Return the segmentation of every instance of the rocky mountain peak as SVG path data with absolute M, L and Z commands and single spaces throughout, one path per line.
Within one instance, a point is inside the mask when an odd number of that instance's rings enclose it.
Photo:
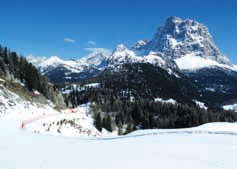
M 172 16 L 167 19 L 164 26 L 158 28 L 152 40 L 144 45 L 133 47 L 132 49 L 136 54 L 141 55 L 147 55 L 150 51 L 161 52 L 167 57 L 171 59 L 175 59 L 190 54 L 204 58 L 210 59 L 218 62 L 224 64 L 231 64 L 228 58 L 222 54 L 215 44 L 213 39 L 206 26 L 194 20 L 189 19 L 183 20 L 177 17 Z
M 135 50 L 140 48 L 146 45 L 149 41 L 145 40 L 139 40 L 136 44 L 131 47 L 132 50 Z

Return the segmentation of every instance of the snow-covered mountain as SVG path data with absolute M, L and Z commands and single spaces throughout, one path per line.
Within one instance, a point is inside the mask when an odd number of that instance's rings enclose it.
M 86 68 L 91 67 L 97 67 L 98 69 L 103 67 L 107 65 L 107 59 L 109 55 L 109 53 L 105 53 L 101 51 L 95 51 L 89 55 L 81 58 L 82 59 L 76 60 L 64 60 L 60 58 L 57 56 L 52 56 L 48 58 L 44 57 L 37 57 L 29 56 L 27 59 L 33 64 L 40 69 L 43 74 L 46 74 L 47 72 L 52 70 L 58 67 L 63 67 L 69 70 L 71 70 L 71 72 L 83 72 Z
M 41 71 L 42 75 L 47 75 L 50 81 L 54 83 L 71 82 L 82 81 L 80 80 L 86 79 L 96 74 L 105 68 L 108 64 L 108 58 L 110 54 L 110 53 L 101 49 L 97 49 L 87 56 L 83 57 L 78 60 L 64 60 L 56 56 L 48 57 L 50 58 L 42 57 L 36 57 L 30 56 L 26 59 L 33 64 Z
M 177 17 L 168 17 L 164 26 L 158 28 L 154 36 L 151 41 L 143 40 L 139 41 L 129 49 L 123 44 L 118 45 L 111 54 L 102 50 L 93 51 L 90 55 L 77 60 L 65 61 L 55 56 L 48 58 L 37 58 L 29 57 L 28 60 L 41 69 L 41 72 L 45 74 L 49 71 L 58 67 L 62 67 L 72 72 L 76 72 L 78 73 L 91 70 L 91 68 L 100 69 L 109 65 L 138 62 L 143 63 L 151 63 L 166 68 L 168 65 L 176 69 L 187 70 L 191 71 L 209 67 L 211 68 L 216 67 L 237 71 L 237 66 L 231 64 L 230 60 L 217 48 L 213 39 L 206 26 L 193 20 L 189 19 L 183 20 Z
M 65 61 L 57 57 L 45 58 L 37 58 L 29 57 L 28 60 L 30 61 L 40 69 L 43 74 L 48 76 L 51 82 L 56 83 L 69 82 L 79 82 L 97 76 L 106 68 L 113 71 L 118 71 L 121 64 L 134 63 L 145 63 L 160 67 L 165 70 L 170 74 L 177 76 L 177 71 L 187 76 L 205 89 L 225 93 L 227 99 L 232 99 L 236 98 L 237 90 L 235 83 L 237 80 L 237 66 L 232 64 L 228 58 L 218 49 L 213 39 L 206 26 L 193 20 L 189 19 L 182 20 L 181 18 L 175 17 L 168 17 L 164 26 L 159 27 L 153 38 L 149 41 L 145 40 L 140 40 L 133 46 L 129 48 L 122 44 L 117 45 L 117 46 L 112 53 L 104 52 L 104 50 L 91 50 L 93 53 L 78 60 Z
M 191 54 L 194 56 L 200 57 L 212 60 L 222 64 L 231 64 L 228 58 L 222 54 L 215 44 L 213 39 L 206 26 L 195 21 L 190 19 L 183 20 L 179 18 L 175 17 L 169 17 L 166 21 L 165 26 L 159 27 L 152 40 L 148 41 L 140 41 L 132 47 L 132 50 L 138 54 L 136 55 L 147 55 L 150 51 L 154 51 L 163 53 L 167 57 L 171 59 L 175 59 L 183 57 Z
M 182 70 L 187 70 L 191 71 L 209 67 L 211 68 L 216 67 L 237 71 L 237 66 L 231 64 L 230 60 L 218 48 L 206 26 L 194 20 L 188 19 L 183 20 L 177 17 L 168 17 L 164 26 L 159 27 L 153 38 L 149 41 L 145 40 L 140 40 L 133 46 L 129 48 L 122 44 L 118 45 L 111 54 L 102 50 L 93 51 L 90 55 L 77 60 L 64 61 L 55 56 L 48 58 L 37 58 L 29 57 L 28 60 L 41 69 L 42 73 L 48 73 L 44 71 L 52 70 L 52 68 L 63 67 L 73 72 L 79 72 L 88 71 L 90 67 L 97 68 L 102 68 L 108 65 L 139 62 L 146 63 L 150 63 L 164 67 L 164 65 L 171 65 L 175 68 L 178 68 Z
M 237 89 L 235 84 L 237 80 L 237 65 L 233 65 L 230 61 L 217 47 L 213 39 L 206 26 L 193 20 L 189 19 L 183 20 L 176 17 L 169 17 L 166 21 L 165 26 L 159 27 L 152 40 L 148 41 L 146 40 L 141 40 L 129 49 L 123 46 L 119 45 L 115 50 L 110 57 L 110 64 L 132 63 L 136 62 L 143 63 L 149 63 L 161 67 L 169 72 L 173 70 L 180 71 L 206 89 L 211 89 L 214 91 L 224 92 L 228 98 L 236 98 Z
M 213 39 L 206 26 L 193 20 L 188 19 L 184 20 L 176 17 L 169 17 L 166 21 L 165 26 L 159 27 L 152 40 L 148 41 L 146 40 L 140 40 L 133 46 L 129 49 L 123 45 L 118 45 L 112 54 L 109 58 L 110 66 L 111 64 L 132 63 L 136 62 L 145 63 L 150 63 L 161 66 L 166 68 L 168 65 L 176 69 L 194 71 L 204 68 L 216 68 L 216 67 L 230 70 L 237 71 L 237 67 L 231 64 L 230 60 L 217 48 Z
M 61 66 L 63 66 L 68 69 L 72 69 L 79 70 L 79 65 L 77 61 L 69 60 L 63 60 L 57 56 L 51 56 L 50 58 L 42 57 L 44 58 L 29 56 L 27 59 L 33 64 L 40 69 L 40 70 L 43 74 L 47 72 L 47 71 L 55 68 Z
M 109 64 L 110 67 L 114 67 L 115 65 L 119 65 L 127 63 L 148 63 L 164 68 L 171 66 L 172 61 L 167 61 L 163 54 L 162 53 L 150 51 L 146 56 L 139 56 L 132 50 L 126 47 L 125 45 L 121 44 L 119 45 L 117 45 L 117 46 L 111 55 L 108 60 Z M 174 63 L 173 65 L 176 69 L 176 65 Z M 140 42 L 141 44 L 143 43 L 141 42 Z

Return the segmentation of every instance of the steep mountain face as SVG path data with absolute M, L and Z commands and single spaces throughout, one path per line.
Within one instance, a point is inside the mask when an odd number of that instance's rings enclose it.
M 179 58 L 190 54 L 204 58 L 210 59 L 222 64 L 231 64 L 228 58 L 224 56 L 216 46 L 212 37 L 208 30 L 208 28 L 202 24 L 201 24 L 196 21 L 188 19 L 187 20 L 183 20 L 179 18 L 175 17 L 169 17 L 166 21 L 165 26 L 159 27 L 157 31 L 152 40 L 148 41 L 149 42 L 143 41 L 139 41 L 136 45 L 132 47 L 132 50 L 136 52 L 139 55 L 147 55 L 150 51 L 154 51 L 163 53 L 167 58 L 174 59 Z
M 218 102 L 218 103 L 222 103 L 228 100 L 233 100 L 237 98 L 237 91 L 236 87 L 237 73 L 237 69 L 236 65 L 232 65 L 227 57 L 222 54 L 220 50 L 216 46 L 214 41 L 206 26 L 197 22 L 193 20 L 188 19 L 184 20 L 176 17 L 169 17 L 166 21 L 165 26 L 159 27 L 157 31 L 152 40 L 148 41 L 140 41 L 130 49 L 140 56 L 147 55 L 152 51 L 156 51 L 159 54 L 164 56 L 166 62 L 173 62 L 179 69 L 183 73 L 188 77 L 199 84 L 208 91 L 208 95 Z M 211 96 L 216 95 L 218 91 L 220 96 L 219 101 Z
M 119 46 L 118 44 L 116 48 L 113 52 L 109 58 L 109 61 L 110 65 L 116 64 L 120 64 L 129 63 L 138 62 L 139 58 L 136 56 L 134 52 L 128 49 L 125 45 L 121 44 Z
M 162 54 L 162 53 L 150 51 L 148 55 L 144 56 L 139 56 L 132 50 L 127 48 L 125 45 L 121 44 L 119 45 L 118 45 L 111 55 L 108 60 L 109 62 L 109 67 L 114 67 L 118 66 L 122 64 L 144 63 L 147 63 L 161 67 L 168 70 L 169 69 L 178 69 L 178 68 L 175 62 L 171 60 L 167 60 L 167 57 Z M 142 42 L 141 43 L 142 45 Z

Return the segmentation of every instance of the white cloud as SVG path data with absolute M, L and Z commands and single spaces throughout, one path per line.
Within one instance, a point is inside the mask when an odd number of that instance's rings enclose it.
M 96 42 L 91 40 L 86 43 L 90 46 L 96 46 Z
M 64 38 L 64 42 L 71 43 L 75 43 L 76 41 L 74 39 L 68 38 Z

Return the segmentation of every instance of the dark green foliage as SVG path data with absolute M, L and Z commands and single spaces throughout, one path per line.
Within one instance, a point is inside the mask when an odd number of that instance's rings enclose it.
M 128 134 L 137 129 L 133 127 L 133 124 L 129 123 L 127 126 L 125 133 L 122 134 Z
M 103 125 L 102 127 L 102 122 L 101 113 L 99 112 L 97 113 L 96 113 L 95 117 L 94 120 L 95 118 L 94 124 L 97 130 L 101 132 L 102 130 Z
M 106 115 L 108 116 L 104 117 L 103 122 L 103 129 L 104 127 L 107 131 L 112 132 L 113 131 L 112 126 L 112 120 L 110 115 Z
M 6 72 L 6 67 L 5 63 L 4 63 L 2 58 L 0 58 L 0 77 L 4 75 Z
M 8 59 L 9 56 L 7 47 L 4 47 L 3 52 L 3 59 L 5 64 L 8 65 L 9 63 L 9 57 Z
M 0 77 L 3 78 L 10 75 L 10 76 L 24 84 L 29 91 L 37 90 L 38 91 L 44 95 L 47 93 L 46 88 L 47 80 L 43 77 L 41 76 L 39 72 L 32 64 L 27 61 L 25 57 L 21 56 L 17 56 L 19 55 L 15 52 L 11 52 L 7 47 L 2 48 L 0 45 Z
M 95 125 L 98 130 L 101 131 L 103 127 L 109 131 L 112 131 L 112 116 L 115 120 L 114 121 L 119 129 L 120 134 L 124 134 L 128 133 L 138 128 L 146 129 L 159 128 L 183 128 L 197 126 L 209 122 L 216 122 L 221 121 L 232 122 L 237 120 L 237 114 L 233 112 L 220 110 L 212 111 L 208 111 L 195 106 L 195 103 L 189 105 L 187 104 L 167 104 L 159 102 L 155 102 L 152 98 L 148 99 L 138 98 L 132 101 L 129 96 L 121 97 L 120 92 L 107 89 L 101 87 L 95 88 L 85 88 L 82 90 L 83 87 L 77 87 L 77 89 L 72 90 L 69 99 L 76 107 L 76 102 L 80 104 L 84 102 L 91 102 L 95 104 L 92 108 L 94 112 L 100 110 L 106 114 L 101 118 L 101 113 L 97 113 L 95 117 Z M 123 125 L 126 125 L 125 133 L 121 130 Z M 117 113 L 110 113 L 115 112 Z

